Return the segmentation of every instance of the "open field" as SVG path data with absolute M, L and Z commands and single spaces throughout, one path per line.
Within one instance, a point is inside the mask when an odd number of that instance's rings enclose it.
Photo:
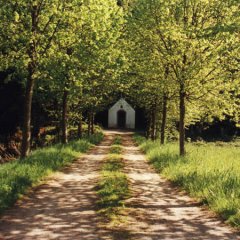
M 229 223 L 237 227 L 240 227 L 240 148 L 231 144 L 215 145 L 217 144 L 205 144 L 197 145 L 193 143 L 186 144 L 188 153 L 185 157 L 178 157 L 178 143 L 169 143 L 162 147 L 158 142 L 147 141 L 143 138 L 136 135 L 135 139 L 138 144 L 140 144 L 142 150 L 146 153 L 149 160 L 158 172 L 178 185 L 182 186 L 185 190 L 205 204 L 208 204 L 210 208 L 220 215 L 225 220 Z

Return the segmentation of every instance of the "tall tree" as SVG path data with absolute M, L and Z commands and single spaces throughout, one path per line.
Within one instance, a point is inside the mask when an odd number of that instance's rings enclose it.
M 20 68 L 25 73 L 25 99 L 24 110 L 23 135 L 21 157 L 24 157 L 28 155 L 30 150 L 31 130 L 31 122 L 32 100 L 35 82 L 40 76 L 39 67 L 43 58 L 44 58 L 47 51 L 51 48 L 54 37 L 58 30 L 65 7 L 65 0 L 56 0 L 52 1 L 38 0 L 25 1 L 27 0 L 15 1 L 8 0 L 1 4 L 1 17 L 5 20 L 5 24 L 8 26 L 9 38 L 12 38 L 12 43 L 14 46 L 14 52 L 15 58 L 14 64 Z
M 109 0 L 103 1 L 86 1 L 82 3 L 78 1 L 71 7 L 66 3 L 67 8 L 72 10 L 66 13 L 54 40 L 54 47 L 49 51 L 48 58 L 45 64 L 47 74 L 47 78 L 42 81 L 43 88 L 47 89 L 47 94 L 55 95 L 59 106 L 61 104 L 61 131 L 63 144 L 67 142 L 67 131 L 68 121 L 72 120 L 79 123 L 79 127 L 81 128 L 82 113 L 86 111 L 89 113 L 89 134 L 93 132 L 94 115 L 98 109 L 102 107 L 108 101 L 108 96 L 112 90 L 113 82 L 119 74 L 122 63 L 122 53 L 119 45 L 119 41 L 124 22 L 122 9 L 117 4 Z
M 179 117 L 179 137 L 180 155 L 185 155 L 185 129 L 187 124 L 197 121 L 207 112 L 210 116 L 223 117 L 231 108 L 229 84 L 225 84 L 227 80 L 222 77 L 222 70 L 219 64 L 219 60 L 225 53 L 224 45 L 229 37 L 228 31 L 222 31 L 223 26 L 230 20 L 232 15 L 236 15 L 237 7 L 238 3 L 231 1 L 206 1 L 196 0 L 192 1 L 182 0 L 177 0 L 169 2 L 165 2 L 158 0 L 141 0 L 136 3 L 131 16 L 133 22 L 131 26 L 133 31 L 137 33 L 137 41 L 140 39 L 144 48 L 149 49 L 154 53 L 159 55 L 160 65 L 167 65 L 171 76 L 168 80 L 166 86 L 174 86 L 178 93 Z M 157 64 L 153 69 L 160 68 Z M 226 11 L 227 7 L 230 10 Z

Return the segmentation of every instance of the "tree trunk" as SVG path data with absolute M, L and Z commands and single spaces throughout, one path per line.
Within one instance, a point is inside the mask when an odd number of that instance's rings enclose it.
M 68 132 L 67 127 L 68 115 L 67 117 L 68 113 L 68 90 L 65 89 L 63 94 L 62 109 L 62 142 L 63 144 L 67 144 L 68 142 Z
M 95 134 L 94 133 L 94 114 L 92 111 L 91 116 L 91 135 Z
M 24 104 L 24 117 L 23 126 L 22 137 L 21 154 L 21 158 L 23 158 L 29 155 L 31 142 L 31 121 L 32 101 L 34 84 L 33 71 L 31 70 L 32 71 L 28 70 L 30 71 L 28 81 L 27 79 L 27 84 L 26 88 Z
M 57 143 L 61 141 L 61 122 L 58 121 L 56 124 L 55 128 L 56 130 L 56 138 L 55 138 Z
M 167 117 L 167 97 L 168 96 L 164 95 L 163 100 L 162 118 L 161 129 L 161 143 L 162 145 L 165 144 L 165 132 Z
M 151 117 L 151 113 L 148 113 L 147 130 L 146 128 L 146 138 L 149 139 L 151 135 L 151 127 L 152 123 L 150 122 L 152 122 Z
M 151 138 L 154 142 L 156 139 L 156 105 L 154 105 L 152 109 L 152 119 L 151 134 Z
M 29 155 L 31 143 L 31 120 L 32 102 L 33 92 L 35 80 L 35 74 L 37 66 L 37 60 L 36 43 L 36 39 L 35 39 L 37 28 L 37 23 L 38 11 L 36 6 L 33 6 L 31 12 L 32 27 L 31 30 L 32 37 L 32 41 L 28 50 L 28 55 L 30 60 L 28 66 L 28 76 L 27 80 L 25 93 L 24 108 L 23 130 L 22 135 L 21 156 L 21 158 L 23 158 Z
M 180 156 L 184 156 L 186 152 L 185 149 L 185 107 L 186 109 L 185 103 L 185 99 L 186 95 L 185 92 L 185 88 L 184 83 L 181 83 L 180 88 L 180 114 L 179 131 L 179 136 L 180 152 Z
M 82 113 L 80 113 L 80 116 L 78 126 L 78 138 L 81 139 L 82 139 L 83 135 L 82 126 Z
M 150 138 L 151 132 L 151 127 L 150 123 L 151 125 L 150 121 L 147 126 L 146 137 L 148 140 Z
M 91 112 L 88 112 L 88 136 L 92 135 L 91 134 Z

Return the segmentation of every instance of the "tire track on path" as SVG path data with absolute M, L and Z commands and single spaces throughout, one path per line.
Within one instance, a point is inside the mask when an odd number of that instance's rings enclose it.
M 239 240 L 240 236 L 234 233 L 232 229 L 224 224 L 210 213 L 209 211 L 201 207 L 199 203 L 195 202 L 189 197 L 174 187 L 167 181 L 161 178 L 147 162 L 145 157 L 141 152 L 138 147 L 136 147 L 130 134 L 125 134 L 123 137 L 124 150 L 125 170 L 130 181 L 130 190 L 132 193 L 132 197 L 126 201 L 126 205 L 129 209 L 128 216 L 128 225 L 127 229 L 130 234 L 130 239 L 139 240 Z
M 102 143 L 95 147 L 77 160 L 69 167 L 65 168 L 62 172 L 52 175 L 46 183 L 38 187 L 34 188 L 30 195 L 26 197 L 5 213 L 0 219 L 0 239 L 29 240 L 43 240 L 62 239 L 60 240 L 79 239 L 93 240 L 102 239 L 109 239 L 109 234 L 99 228 L 99 218 L 96 207 L 97 195 L 95 191 L 96 184 L 99 179 L 99 172 L 103 161 L 108 152 L 115 133 L 107 132 L 105 138 Z

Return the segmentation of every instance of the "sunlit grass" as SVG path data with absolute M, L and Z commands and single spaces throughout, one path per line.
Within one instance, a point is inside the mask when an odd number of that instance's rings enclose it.
M 122 151 L 122 147 L 119 145 L 112 145 L 111 150 L 110 148 L 110 153 L 115 154 L 121 154 Z
M 128 180 L 126 175 L 123 171 L 124 165 L 121 154 L 122 148 L 120 145 L 116 145 L 116 141 L 114 141 L 114 145 L 110 148 L 110 153 L 105 160 L 102 168 L 100 184 L 99 182 L 98 187 L 98 194 L 100 199 L 98 202 L 100 214 L 101 213 L 111 221 L 117 218 L 120 212 L 124 206 L 124 201 L 129 194 L 128 184 Z
M 51 173 L 60 169 L 64 166 L 71 164 L 71 162 L 89 149 L 92 145 L 97 143 L 101 141 L 104 135 L 100 133 L 85 139 L 81 140 L 73 141 L 66 145 L 59 144 L 57 145 L 41 149 L 35 151 L 28 157 L 20 161 L 17 161 L 0 165 L 0 212 L 7 208 L 11 206 L 21 195 L 25 193 L 28 188 L 39 183 L 42 179 Z
M 192 143 L 187 143 L 187 150 L 188 154 L 184 157 L 179 157 L 178 152 L 178 143 L 170 143 L 162 147 L 159 143 L 155 143 L 148 141 L 141 137 L 135 137 L 135 139 L 140 145 L 142 150 L 146 152 L 149 160 L 160 173 L 164 176 L 183 187 L 193 196 L 198 198 L 202 202 L 207 204 L 225 220 L 235 226 L 240 227 L 240 148 L 232 145 L 233 144 L 219 146 L 213 143 L 209 144 L 203 144 L 199 145 Z
M 121 155 L 117 154 L 109 154 L 102 169 L 104 171 L 108 171 L 112 172 L 117 171 L 121 171 L 123 169 L 124 165 L 122 158 L 121 160 Z
M 118 136 L 114 139 L 113 144 L 116 145 L 121 145 L 122 144 L 122 140 L 121 136 Z
M 121 143 L 122 145 L 122 140 L 121 136 L 119 136 L 115 137 L 115 138 L 112 145 L 110 149 L 110 153 L 113 154 L 121 154 L 122 152 L 122 148 Z

